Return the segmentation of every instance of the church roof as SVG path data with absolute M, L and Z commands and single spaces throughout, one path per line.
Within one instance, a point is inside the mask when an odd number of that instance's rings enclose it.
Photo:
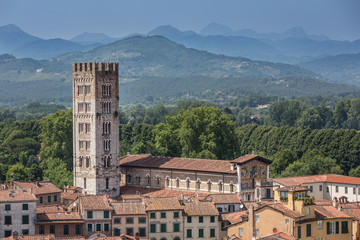
M 266 164 L 271 164 L 272 162 L 272 160 L 267 159 L 258 155 L 248 154 L 241 157 L 235 159 L 230 162 L 232 163 L 236 163 L 240 165 L 241 165 L 254 160 L 257 160 Z

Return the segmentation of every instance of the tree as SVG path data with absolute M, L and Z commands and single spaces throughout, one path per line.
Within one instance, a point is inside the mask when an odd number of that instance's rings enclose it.
M 352 169 L 350 170 L 349 175 L 349 176 L 356 177 L 360 177 L 360 166 L 356 167 L 358 168 Z
M 73 176 L 72 172 L 68 170 L 66 165 L 64 161 L 58 158 L 51 158 L 47 160 L 48 164 L 47 168 L 44 173 L 44 179 L 50 180 L 53 184 L 62 189 L 64 185 L 72 185 L 73 183 Z
M 342 174 L 342 171 L 339 165 L 337 165 L 335 160 L 328 157 L 324 157 L 324 155 L 318 150 L 314 149 L 309 151 L 305 153 L 301 159 L 289 165 L 281 175 L 281 176 L 285 177 L 296 176 L 313 175 L 324 174 L 331 174 L 329 173 L 338 174 Z
M 46 169 L 50 159 L 54 159 L 58 158 L 63 160 L 68 170 L 72 171 L 73 155 L 73 135 L 72 114 L 72 110 L 61 110 L 49 116 L 44 118 L 41 123 L 41 132 L 40 136 L 43 143 L 43 146 L 40 153 L 41 159 L 44 162 L 45 166 L 42 166 Z
M 0 163 L 0 182 L 3 183 L 6 181 L 6 174 L 8 170 L 8 167 L 7 166 Z
M 324 122 L 317 110 L 313 108 L 307 108 L 303 113 L 302 111 L 301 117 L 298 119 L 297 124 L 299 127 L 304 129 L 306 128 L 315 129 L 319 129 L 323 127 L 324 123 Z
M 157 151 L 161 154 L 169 156 L 175 156 L 179 154 L 184 157 L 197 157 L 206 155 L 213 158 L 222 159 L 233 159 L 236 155 L 237 146 L 238 140 L 236 136 L 234 123 L 229 118 L 216 107 L 211 106 L 209 107 L 188 108 L 187 110 L 180 110 L 176 116 L 167 116 L 166 120 L 166 124 L 159 124 L 155 129 L 155 146 Z M 206 153 L 202 151 L 207 150 Z
M 11 180 L 18 181 L 22 181 L 27 180 L 28 173 L 28 169 L 26 168 L 21 164 L 15 164 L 11 166 L 10 166 L 6 174 L 6 182 L 10 182 Z
M 28 173 L 28 180 L 31 181 L 39 181 L 43 179 L 43 172 L 40 166 L 38 165 L 40 164 L 34 164 L 29 168 Z
M 296 161 L 298 159 L 295 153 L 292 151 L 288 149 L 283 149 L 275 154 L 274 159 L 271 165 L 270 165 L 272 177 L 276 177 L 280 176 L 283 171 L 292 163 Z
M 283 101 L 276 102 L 270 107 L 269 112 L 269 116 L 272 121 L 278 126 L 295 126 L 295 124 L 298 119 L 306 108 L 306 103 L 302 102 L 303 101 L 291 100 L 285 100 Z
M 349 100 L 344 100 L 346 101 L 340 101 L 336 104 L 334 112 L 334 122 L 337 128 L 341 128 L 343 123 L 348 119 L 348 111 L 349 113 L 350 104 Z

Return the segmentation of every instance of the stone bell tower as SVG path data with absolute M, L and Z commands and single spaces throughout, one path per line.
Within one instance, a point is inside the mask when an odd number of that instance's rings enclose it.
M 119 136 L 118 103 L 119 99 L 118 76 L 118 63 L 73 63 L 73 70 L 73 161 L 74 185 L 83 189 L 83 193 L 90 194 L 108 194 L 112 197 L 117 197 L 120 193 L 120 173 L 118 157 L 119 155 Z

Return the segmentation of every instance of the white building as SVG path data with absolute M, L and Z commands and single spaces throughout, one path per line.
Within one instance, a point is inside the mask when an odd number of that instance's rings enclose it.
M 14 231 L 21 235 L 34 235 L 35 233 L 36 208 L 37 199 L 33 193 L 31 189 L 8 189 L 4 190 L 0 190 L 0 238 L 11 236 Z
M 323 199 L 332 200 L 336 197 L 338 199 L 343 196 L 347 197 L 348 201 L 351 202 L 360 201 L 360 178 L 346 176 L 334 174 L 327 174 L 325 175 L 319 175 L 305 176 L 295 177 L 277 178 L 273 178 L 274 186 L 278 185 L 282 187 L 300 185 L 307 186 L 309 189 L 308 195 L 312 196 L 316 199 Z

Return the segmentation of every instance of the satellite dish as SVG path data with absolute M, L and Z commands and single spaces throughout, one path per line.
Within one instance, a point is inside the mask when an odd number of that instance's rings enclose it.
M 241 210 L 244 206 L 243 204 L 240 204 L 240 205 Z
M 73 206 L 74 207 L 76 207 L 76 203 L 74 201 Z

